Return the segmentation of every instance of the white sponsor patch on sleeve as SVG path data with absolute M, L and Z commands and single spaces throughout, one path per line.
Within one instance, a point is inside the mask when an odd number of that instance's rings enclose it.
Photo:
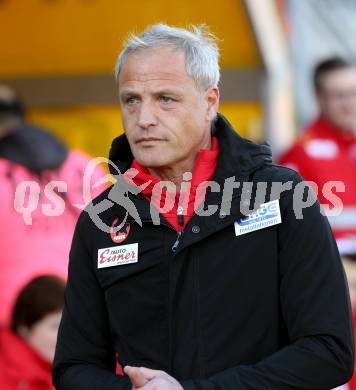
M 338 145 L 332 140 L 316 139 L 310 141 L 306 143 L 305 148 L 306 153 L 312 158 L 319 159 L 332 159 L 336 158 L 339 152 Z
M 260 206 L 256 211 L 234 223 L 236 237 L 237 236 L 245 234 L 279 224 L 281 223 L 281 216 L 279 204 L 279 200 L 278 199 L 260 205 Z
M 106 248 L 98 249 L 98 269 L 103 268 L 122 265 L 134 263 L 138 263 L 138 242 L 133 244 L 117 246 Z

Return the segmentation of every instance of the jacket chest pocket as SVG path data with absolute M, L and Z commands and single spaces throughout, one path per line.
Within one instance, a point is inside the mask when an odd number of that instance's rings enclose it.
M 169 264 L 169 260 L 165 257 L 162 246 L 159 242 L 151 241 L 148 248 L 147 244 L 138 245 L 138 262 L 106 268 L 97 270 L 97 274 L 104 291 L 105 300 L 111 326 L 116 338 L 123 349 L 122 341 L 136 362 L 146 358 L 151 362 L 157 361 L 166 355 L 168 320 Z
M 141 238 L 132 233 L 125 241 L 117 245 L 112 241 L 107 239 L 96 252 L 94 261 L 97 277 L 102 288 L 105 291 L 111 288 L 120 287 L 120 285 L 129 282 L 134 285 L 142 284 L 147 285 L 162 275 L 162 271 L 165 267 L 164 250 L 163 241 L 156 236 L 148 234 Z

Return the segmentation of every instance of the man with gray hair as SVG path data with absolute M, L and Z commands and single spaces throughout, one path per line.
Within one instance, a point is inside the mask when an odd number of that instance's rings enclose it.
M 219 92 L 218 48 L 212 36 L 199 27 L 188 30 L 158 24 L 129 39 L 119 57 L 116 72 L 125 134 L 114 140 L 110 153 L 110 167 L 117 168 L 119 182 L 98 197 L 79 217 L 72 244 L 65 307 L 60 328 L 52 379 L 58 390 L 131 390 L 328 389 L 346 382 L 352 374 L 354 354 L 350 304 L 341 262 L 328 223 L 316 201 L 303 210 L 302 220 L 293 213 L 294 188 L 303 181 L 294 170 L 273 165 L 269 146 L 255 144 L 240 137 L 222 115 L 218 114 Z M 241 210 L 252 202 L 258 203 L 247 215 Z M 264 186 L 267 191 L 263 200 L 259 199 L 258 190 Z M 277 194 L 273 185 L 276 181 L 281 190 Z M 130 204 L 130 213 L 125 205 L 125 196 Z

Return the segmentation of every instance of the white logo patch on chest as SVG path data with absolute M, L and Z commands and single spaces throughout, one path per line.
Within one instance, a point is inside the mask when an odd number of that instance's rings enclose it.
M 266 228 L 281 223 L 281 216 L 279 204 L 279 200 L 278 199 L 260 205 L 256 211 L 234 223 L 235 231 L 236 236 L 242 235 L 248 233 L 258 230 Z
M 134 263 L 138 263 L 138 242 L 133 244 L 117 246 L 106 248 L 98 249 L 98 269 L 103 268 L 122 265 Z

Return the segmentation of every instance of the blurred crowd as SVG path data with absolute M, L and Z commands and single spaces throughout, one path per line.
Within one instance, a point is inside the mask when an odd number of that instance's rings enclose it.
M 69 250 L 75 225 L 81 209 L 73 205 L 83 204 L 83 176 L 90 157 L 80 151 L 70 150 L 49 132 L 27 123 L 25 106 L 13 89 L 6 85 L 0 85 L 0 238 L 0 370 L 0 388 L 4 390 L 17 389 L 36 390 L 53 388 L 51 384 L 51 362 L 53 358 L 56 339 L 63 302 L 64 285 L 67 274 Z M 104 185 L 93 187 L 107 173 L 98 166 L 92 173 L 90 178 L 93 198 L 104 189 Z
M 0 87 L 0 270 L 0 389 L 5 390 L 15 389 L 38 390 L 53 389 L 51 382 L 51 368 L 59 323 L 64 302 L 64 293 L 69 251 L 75 224 L 81 209 L 72 205 L 83 203 L 83 176 L 90 157 L 79 151 L 70 150 L 46 130 L 29 124 L 26 119 L 26 109 L 14 90 L 4 84 Z M 313 80 L 316 99 L 319 110 L 318 116 L 303 130 L 293 146 L 281 157 L 279 163 L 299 171 L 304 178 L 311 183 L 326 211 L 341 254 L 349 285 L 352 306 L 356 309 L 356 67 L 340 57 L 332 57 L 321 62 L 315 68 Z M 97 168 L 91 177 L 92 184 L 97 182 L 106 175 L 104 170 Z M 92 196 L 99 194 L 103 190 L 102 186 L 93 187 Z M 356 389 L 356 385 L 352 379 L 348 389 Z

